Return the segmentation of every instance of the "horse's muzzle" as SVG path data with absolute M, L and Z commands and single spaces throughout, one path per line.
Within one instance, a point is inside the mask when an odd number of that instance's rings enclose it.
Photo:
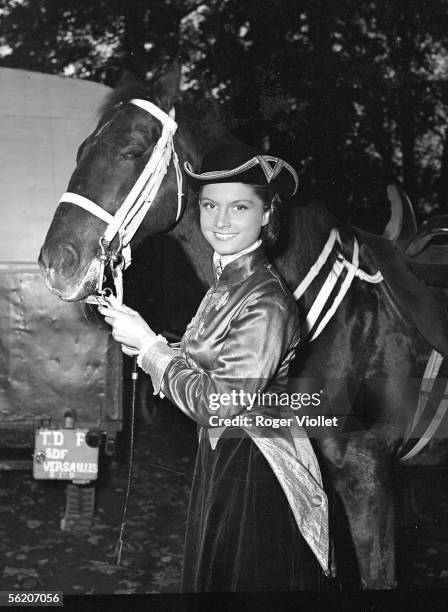
M 90 268 L 96 267 L 93 264 L 89 266 L 87 272 L 80 267 L 80 257 L 75 247 L 69 243 L 62 243 L 48 247 L 44 245 L 41 250 L 38 261 L 40 267 L 49 290 L 62 299 L 67 300 L 79 300 L 84 298 L 94 290 L 96 282 L 95 272 Z

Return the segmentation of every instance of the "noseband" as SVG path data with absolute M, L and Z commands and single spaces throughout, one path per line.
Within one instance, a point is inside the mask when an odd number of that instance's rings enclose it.
M 178 126 L 174 119 L 175 112 L 173 107 L 168 114 L 152 103 L 141 99 L 131 99 L 130 103 L 146 111 L 162 123 L 162 133 L 146 165 L 120 207 L 113 216 L 87 197 L 71 192 L 65 192 L 58 202 L 75 204 L 91 213 L 107 223 L 107 227 L 99 242 L 101 250 L 100 265 L 96 290 L 99 294 L 103 293 L 103 280 L 106 266 L 110 265 L 112 271 L 118 299 L 122 300 L 122 270 L 127 268 L 131 262 L 130 242 L 154 201 L 172 158 L 176 172 L 177 186 L 177 212 L 175 222 L 179 219 L 182 209 L 182 175 L 178 157 L 174 147 L 173 138 Z M 118 234 L 118 247 L 114 251 L 110 249 L 110 244 Z

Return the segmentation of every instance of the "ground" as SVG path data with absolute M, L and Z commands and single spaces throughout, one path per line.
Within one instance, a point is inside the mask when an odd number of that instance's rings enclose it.
M 151 431 L 140 422 L 137 426 L 134 469 L 127 521 L 124 534 L 124 546 L 120 567 L 111 562 L 119 531 L 127 479 L 127 463 L 112 461 L 106 469 L 108 476 L 98 488 L 96 512 L 93 525 L 88 536 L 72 535 L 60 530 L 60 520 L 64 512 L 65 492 L 63 483 L 50 481 L 34 481 L 31 474 L 18 472 L 0 474 L 0 541 L 1 589 L 48 589 L 61 590 L 66 594 L 123 593 L 179 593 L 182 552 L 188 497 L 194 462 L 195 432 L 194 424 L 183 420 L 169 421 L 170 427 L 163 427 L 164 418 L 160 418 Z
M 124 495 L 127 479 L 127 462 L 112 461 L 102 472 L 107 475 L 98 487 L 96 515 L 89 535 L 74 535 L 61 531 L 59 525 L 64 509 L 64 486 L 60 482 L 34 481 L 30 473 L 0 472 L 0 569 L 2 590 L 62 590 L 65 594 L 166 593 L 179 593 L 183 540 L 189 490 L 193 470 L 196 441 L 195 425 L 183 417 L 173 417 L 172 408 L 163 404 L 167 414 L 160 414 L 151 429 L 140 419 L 137 424 L 134 474 L 124 537 L 125 543 L 120 567 L 112 563 L 112 557 L 120 526 Z M 403 509 L 410 506 L 410 494 L 406 496 L 399 512 L 400 554 L 399 567 L 404 588 L 438 589 L 448 586 L 448 493 L 446 471 L 417 476 L 413 496 L 415 508 L 423 516 L 415 517 Z M 403 516 L 409 516 L 406 525 Z

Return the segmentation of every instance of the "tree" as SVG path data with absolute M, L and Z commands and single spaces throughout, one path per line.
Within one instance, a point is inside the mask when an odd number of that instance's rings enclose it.
M 113 86 L 124 67 L 143 77 L 152 77 L 177 55 L 184 65 L 184 97 L 194 102 L 206 97 L 238 136 L 260 147 L 263 135 L 268 146 L 275 146 L 300 169 L 303 189 L 317 189 L 329 206 L 359 222 L 370 216 L 378 227 L 388 216 L 384 185 L 391 179 L 400 179 L 423 214 L 437 209 L 437 193 L 443 191 L 439 180 L 446 120 L 446 79 L 448 75 L 448 34 L 445 28 L 448 6 L 445 0 L 426 2 L 409 0 L 242 0 L 113 0 L 0 0 L 0 65 L 93 79 Z

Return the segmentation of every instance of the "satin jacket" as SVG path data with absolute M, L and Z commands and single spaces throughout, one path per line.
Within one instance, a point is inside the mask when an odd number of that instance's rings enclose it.
M 151 375 L 155 393 L 160 391 L 186 414 L 201 426 L 200 436 L 207 436 L 214 448 L 221 435 L 238 435 L 242 428 L 257 445 L 268 461 L 283 488 L 302 534 L 315 554 L 324 571 L 328 575 L 328 503 L 322 484 L 318 462 L 304 430 L 298 426 L 293 413 L 288 414 L 287 409 L 263 402 L 253 402 L 258 398 L 286 391 L 288 368 L 300 338 L 300 326 L 298 312 L 294 299 L 275 269 L 267 260 L 263 247 L 259 247 L 227 264 L 220 276 L 206 294 L 182 339 L 179 353 L 160 343 L 156 343 L 142 361 L 143 369 Z M 291 417 L 289 425 L 274 429 L 271 425 L 255 424 L 257 414 L 272 417 Z M 238 416 L 243 417 L 236 427 L 216 426 L 218 420 Z

